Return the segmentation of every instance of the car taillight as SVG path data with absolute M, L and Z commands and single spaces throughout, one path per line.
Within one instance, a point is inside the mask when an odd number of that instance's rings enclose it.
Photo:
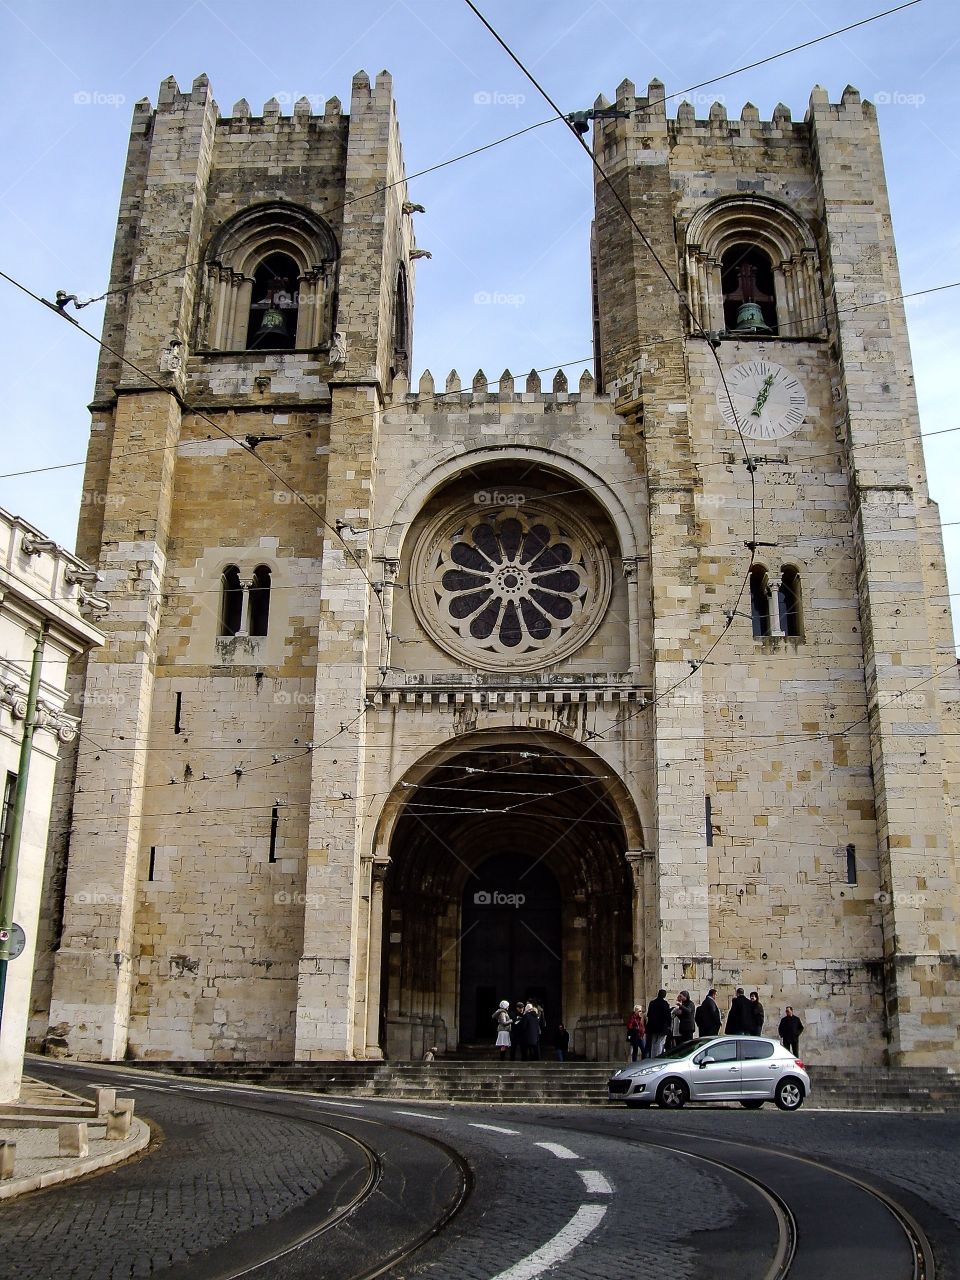
M 795 1059 L 795 1064 L 799 1069 L 804 1069 L 804 1062 L 798 1059 Z

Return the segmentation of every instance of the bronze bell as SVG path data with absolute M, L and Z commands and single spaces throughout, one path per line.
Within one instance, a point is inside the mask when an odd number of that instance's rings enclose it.
M 765 323 L 760 305 L 755 302 L 748 301 L 741 304 L 737 312 L 736 323 L 732 333 L 772 333 L 772 329 Z
M 264 310 L 259 327 L 254 337 L 252 345 L 268 345 L 277 338 L 286 338 L 288 334 L 284 312 L 276 303 L 271 301 Z

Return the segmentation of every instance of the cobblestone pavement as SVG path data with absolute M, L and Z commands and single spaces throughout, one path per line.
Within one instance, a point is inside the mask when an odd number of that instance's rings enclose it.
M 381 1188 L 328 1234 L 249 1272 L 251 1280 L 345 1280 L 369 1272 L 403 1238 L 438 1220 L 452 1193 L 437 1140 L 467 1159 L 475 1181 L 472 1192 L 446 1227 L 385 1273 L 396 1280 L 529 1280 L 547 1271 L 569 1280 L 744 1280 L 765 1275 L 778 1244 L 777 1224 L 770 1204 L 748 1180 L 708 1162 L 711 1156 L 775 1172 L 796 1214 L 801 1239 L 795 1277 L 836 1280 L 865 1275 L 877 1280 L 910 1275 L 907 1241 L 881 1204 L 818 1167 L 782 1158 L 800 1153 L 852 1171 L 895 1195 L 929 1233 L 937 1254 L 936 1280 L 960 1280 L 960 1116 L 917 1115 L 693 1108 L 675 1112 L 535 1107 L 486 1107 L 321 1098 L 155 1080 L 139 1093 L 138 1110 L 158 1119 L 168 1134 L 158 1153 L 97 1179 L 0 1208 L 0 1256 L 20 1256 L 23 1280 L 118 1280 L 164 1273 L 173 1280 L 206 1280 L 245 1272 L 244 1242 L 280 1240 L 318 1187 L 336 1182 L 346 1158 L 323 1126 L 325 1121 L 388 1154 Z M 248 1109 L 261 1104 L 289 1112 L 269 1117 Z M 822 1222 L 825 1239 L 849 1246 L 817 1245 Z
M 156 1091 L 124 1086 L 137 1097 L 137 1114 L 160 1125 L 164 1140 L 146 1155 L 97 1177 L 28 1195 L 0 1206 L 0 1257 L 15 1258 L 18 1280 L 124 1280 L 155 1275 L 219 1245 L 241 1232 L 282 1216 L 317 1193 L 348 1164 L 344 1149 L 315 1125 L 221 1106 L 183 1089 Z

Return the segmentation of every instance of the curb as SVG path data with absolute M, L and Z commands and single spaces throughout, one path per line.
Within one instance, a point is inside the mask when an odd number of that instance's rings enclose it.
M 144 1121 L 134 1117 L 131 1127 L 134 1131 L 131 1136 L 118 1143 L 109 1151 L 51 1169 L 45 1172 L 12 1179 L 0 1183 L 0 1201 L 7 1200 L 28 1192 L 75 1180 L 89 1173 L 110 1167 L 141 1151 L 148 1146 L 151 1136 L 149 1125 Z

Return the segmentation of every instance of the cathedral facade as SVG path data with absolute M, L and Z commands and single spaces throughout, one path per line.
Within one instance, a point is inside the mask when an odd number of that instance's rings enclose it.
M 205 76 L 186 94 L 170 79 L 134 112 L 95 398 L 78 553 L 97 568 L 110 609 L 76 692 L 83 716 L 75 756 L 63 773 L 34 994 L 33 1035 L 78 1058 L 277 1059 L 409 1058 L 490 1041 L 499 1000 L 534 999 L 588 1059 L 622 1057 L 626 1011 L 665 990 L 758 990 L 771 1031 L 787 1003 L 802 1015 L 805 1053 L 831 1063 L 944 1065 L 958 1053 L 957 676 L 938 513 L 928 497 L 897 264 L 874 109 L 849 87 L 835 104 L 817 87 L 802 122 L 787 111 L 667 115 L 663 84 L 598 100 L 593 143 L 599 166 L 593 239 L 595 371 L 570 387 L 563 371 L 410 377 L 416 246 L 390 77 L 356 75 L 349 107 L 218 111 Z

